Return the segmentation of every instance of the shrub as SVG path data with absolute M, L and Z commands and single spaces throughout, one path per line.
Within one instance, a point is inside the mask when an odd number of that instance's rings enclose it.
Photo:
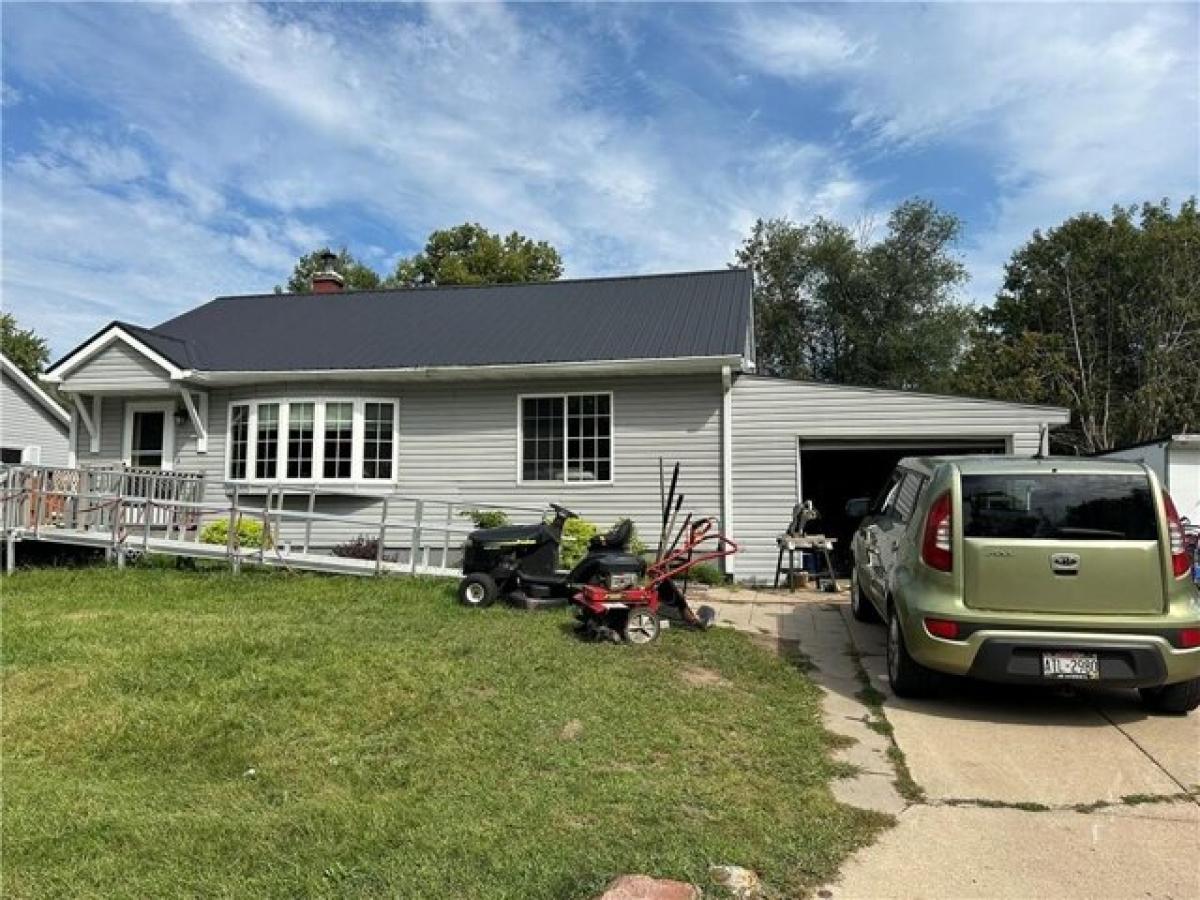
M 471 519 L 477 528 L 491 528 L 505 526 L 510 524 L 510 517 L 501 509 L 470 509 L 460 512 L 461 516 Z
M 586 555 L 590 539 L 598 533 L 598 528 L 593 522 L 580 518 L 566 520 L 563 530 L 560 559 L 563 567 L 571 569 Z
M 237 532 L 237 543 L 239 547 L 256 549 L 264 547 L 264 535 L 266 548 L 273 547 L 269 532 L 264 532 L 263 522 L 240 515 Z M 211 522 L 202 529 L 200 537 L 201 542 L 208 544 L 227 545 L 229 533 L 229 518 L 221 518 Z
M 717 586 L 724 584 L 725 578 L 719 567 L 713 563 L 709 562 L 704 562 L 695 566 L 687 573 L 686 577 L 690 580 L 702 583 L 706 585 Z
M 346 558 L 373 560 L 377 558 L 379 547 L 379 539 L 361 535 L 351 540 L 333 547 L 331 552 L 336 556 Z

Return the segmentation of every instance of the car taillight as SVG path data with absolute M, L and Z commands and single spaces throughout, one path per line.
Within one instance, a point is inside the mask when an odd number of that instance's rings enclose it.
M 951 571 L 953 566 L 952 535 L 952 516 L 951 493 L 947 491 L 938 497 L 932 504 L 926 519 L 922 544 L 921 556 L 926 565 L 937 570 L 947 572 Z
M 1176 578 L 1183 577 L 1188 573 L 1190 566 L 1185 546 L 1183 530 L 1181 521 L 1172 499 L 1167 491 L 1162 492 L 1164 508 L 1166 513 L 1169 542 L 1173 573 Z

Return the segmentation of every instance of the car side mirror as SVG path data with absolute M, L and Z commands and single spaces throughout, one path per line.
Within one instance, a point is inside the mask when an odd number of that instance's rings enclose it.
M 845 505 L 845 512 L 847 516 L 852 519 L 859 520 L 865 517 L 869 514 L 871 506 L 871 502 L 870 498 L 856 498 L 848 501 Z

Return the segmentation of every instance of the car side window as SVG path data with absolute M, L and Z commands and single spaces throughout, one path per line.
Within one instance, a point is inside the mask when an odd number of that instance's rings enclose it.
M 915 472 L 907 472 L 896 493 L 894 503 L 895 516 L 901 521 L 906 522 L 910 519 L 919 499 L 926 480 L 923 476 Z
M 887 484 L 878 496 L 873 506 L 873 514 L 878 516 L 890 514 L 893 509 L 899 489 L 904 479 L 905 473 L 904 469 L 896 469 L 891 475 Z

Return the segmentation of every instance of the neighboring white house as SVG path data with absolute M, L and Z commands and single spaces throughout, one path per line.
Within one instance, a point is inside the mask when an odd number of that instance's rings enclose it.
M 1188 518 L 1193 522 L 1200 522 L 1200 433 L 1188 433 L 1165 437 L 1102 454 L 1102 457 L 1143 462 L 1153 470 L 1171 495 L 1180 515 Z
M 0 353 L 0 463 L 39 463 L 47 465 L 67 465 L 69 460 L 69 441 L 68 436 L 70 417 L 66 410 L 4 355 Z
M 900 455 L 938 452 L 1037 452 L 1041 427 L 1067 422 L 1067 410 L 964 398 L 798 382 L 754 375 L 752 278 L 745 269 L 527 284 L 342 292 L 337 277 L 327 272 L 314 279 L 315 294 L 220 297 L 151 329 L 113 322 L 52 366 L 45 379 L 71 400 L 79 464 L 119 462 L 148 469 L 186 469 L 205 473 L 205 498 L 220 502 L 236 484 L 241 498 L 284 488 L 298 509 L 309 486 L 337 490 L 337 497 L 321 496 L 319 512 L 342 516 L 375 508 L 382 494 L 526 506 L 559 502 L 603 526 L 629 515 L 647 537 L 658 534 L 659 459 L 681 463 L 686 509 L 717 518 L 743 548 L 728 568 L 741 579 L 773 577 L 776 535 L 785 528 L 798 498 L 814 498 L 835 534 L 846 498 L 875 494 Z M 331 546 L 359 529 L 332 518 L 314 525 L 313 546 Z

